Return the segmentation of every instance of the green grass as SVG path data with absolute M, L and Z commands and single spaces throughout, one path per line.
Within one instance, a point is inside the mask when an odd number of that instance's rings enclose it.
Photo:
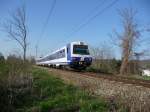
M 101 99 L 90 96 L 87 93 L 72 85 L 68 85 L 66 84 L 61 80 L 53 76 L 45 70 L 39 69 L 33 69 L 33 73 L 34 81 L 33 85 L 34 91 L 34 98 L 31 100 L 35 100 L 30 105 L 32 106 L 26 105 L 24 112 L 25 111 L 32 112 L 35 108 L 35 110 L 37 109 L 41 111 L 42 112 L 55 111 L 53 110 L 63 112 L 74 112 L 78 110 L 80 110 L 80 112 L 106 112 L 107 110 L 107 105 L 105 101 Z M 21 109 L 20 110 L 21 112 Z
M 31 86 L 29 90 L 27 90 L 21 85 L 17 88 L 14 86 L 12 86 L 13 94 L 13 103 L 10 105 L 8 101 L 8 96 L 10 95 L 9 90 L 7 87 L 7 84 L 8 74 L 12 72 L 13 69 L 14 73 L 18 73 L 18 77 L 22 69 L 19 69 L 20 72 L 16 72 L 19 65 L 18 63 L 12 66 L 7 62 L 2 62 L 4 63 L 0 63 L 0 90 L 1 88 L 0 95 L 1 95 L 0 99 L 4 99 L 0 101 L 0 105 L 1 111 L 18 112 L 49 112 L 53 111 L 58 112 L 73 112 L 77 111 L 84 112 L 106 112 L 108 107 L 107 103 L 102 99 L 90 96 L 89 94 L 84 91 L 75 86 L 66 84 L 60 79 L 56 77 L 54 77 L 54 74 L 48 72 L 47 70 L 34 67 L 33 66 L 31 71 L 31 69 L 27 72 L 32 74 L 33 81 Z M 23 88 L 22 92 L 19 90 Z
M 150 76 L 143 76 L 139 75 L 135 74 L 137 75 L 130 74 L 130 75 L 125 76 L 132 79 L 139 79 L 146 80 L 150 80 Z
M 145 80 L 150 80 L 150 76 L 143 76 L 141 77 Z

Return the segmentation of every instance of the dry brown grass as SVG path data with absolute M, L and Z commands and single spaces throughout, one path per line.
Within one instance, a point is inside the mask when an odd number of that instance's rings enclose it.
M 0 105 L 1 111 L 7 111 L 11 112 L 16 111 L 16 107 L 20 105 L 24 105 L 24 102 L 27 97 L 28 99 L 29 94 L 32 92 L 33 82 L 33 78 L 29 69 L 30 67 L 29 63 L 24 63 L 20 58 L 13 56 L 9 57 L 5 62 L 6 63 L 2 63 L 1 69 L 3 69 L 4 70 L 0 72 Z
M 58 74 L 57 76 L 63 79 L 66 83 L 70 83 L 80 87 L 84 90 L 89 92 L 89 94 L 94 95 L 92 94 L 102 97 L 106 98 L 107 101 L 110 106 L 110 111 L 117 112 L 139 112 L 150 112 L 150 88 L 146 88 L 141 86 L 137 86 L 130 84 L 126 84 L 119 82 L 111 81 L 104 79 L 97 78 L 83 75 L 79 73 L 75 73 L 63 71 L 64 72 L 57 70 L 53 70 L 50 72 L 54 72 Z

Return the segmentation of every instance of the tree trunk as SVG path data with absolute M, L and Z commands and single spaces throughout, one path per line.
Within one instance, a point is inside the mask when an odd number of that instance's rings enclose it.
M 26 57 L 26 48 L 25 46 L 23 53 L 23 60 L 25 63 Z
M 124 75 L 126 72 L 128 64 L 128 58 L 126 57 L 124 57 L 122 61 L 121 67 L 120 70 L 120 75 Z

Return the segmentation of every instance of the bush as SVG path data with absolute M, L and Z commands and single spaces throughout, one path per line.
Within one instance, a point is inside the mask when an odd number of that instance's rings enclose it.
M 32 77 L 30 72 L 29 71 L 29 64 L 25 63 L 19 58 L 13 55 L 14 56 L 9 56 L 5 62 L 1 62 L 0 65 L 0 91 L 0 105 L 1 111 L 10 112 L 15 112 L 17 107 L 19 107 L 24 106 L 27 101 L 30 102 L 30 94 L 32 87 Z
M 114 74 L 119 73 L 120 65 L 121 67 L 121 61 L 120 60 L 112 59 L 108 59 L 106 60 L 94 60 L 91 66 L 87 68 L 87 71 L 101 73 Z

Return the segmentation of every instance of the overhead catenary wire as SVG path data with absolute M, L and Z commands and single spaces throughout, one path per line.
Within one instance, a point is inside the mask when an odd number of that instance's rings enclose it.
M 103 1 L 100 0 L 99 1 L 95 7 L 91 9 L 87 15 L 80 21 L 80 23 L 86 20 L 88 20 L 86 19 L 94 13 L 94 12 L 98 10 L 99 7 L 100 9 L 100 6 L 104 5 L 105 2 L 109 0 L 101 0 Z M 77 26 L 79 25 L 75 26 L 75 27 L 79 27 Z M 76 29 L 72 29 L 72 31 L 74 30 Z M 63 41 L 64 41 L 64 40 L 63 39 Z
M 83 21 L 89 20 L 86 18 L 90 18 L 88 17 L 90 16 L 98 10 L 101 6 L 105 4 L 106 1 L 109 1 L 107 0 L 101 0 L 103 1 L 99 1 L 95 7 L 89 11 L 89 13 L 78 23 L 83 23 Z M 72 31 L 77 29 L 74 28 L 79 27 L 80 24 L 79 24 L 77 25 L 73 28 L 72 27 Z M 66 41 L 64 40 L 60 41 L 62 42 Z M 68 35 L 67 36 L 68 38 Z
M 47 17 L 42 29 L 41 32 L 39 39 L 38 39 L 35 47 L 36 51 L 36 56 L 37 58 L 37 54 L 38 50 L 37 52 L 39 44 L 39 43 L 41 39 L 42 39 L 47 26 L 47 24 L 48 24 L 51 17 L 53 13 L 54 9 L 56 5 L 56 0 L 53 0 L 52 5 L 51 6 Z
M 70 38 L 72 35 L 78 32 L 84 27 L 97 17 L 113 6 L 120 0 L 113 0 L 112 2 L 102 9 L 103 10 L 98 11 L 98 13 L 97 13 L 93 16 L 92 16 L 88 19 L 86 19 L 88 20 L 84 22 L 78 25 L 78 26 L 75 30 L 71 32 L 69 36 L 67 36 L 67 38 L 63 40 L 63 42 Z M 101 4 L 97 5 L 93 10 L 90 11 L 93 12 L 101 6 L 103 4 Z M 90 16 L 90 13 L 87 15 Z M 104 2 L 105 1 L 101 2 L 104 3 Z M 88 17 L 87 16 L 87 18 L 88 18 Z
M 97 9 L 101 7 L 100 6 L 104 5 L 104 3 L 108 0 L 101 0 L 103 1 L 98 0 L 100 1 L 96 4 L 99 4 L 97 5 L 84 17 L 80 23 L 83 23 L 81 22 L 88 20 L 86 19 L 96 11 L 99 10 Z M 74 27 L 78 27 L 79 23 L 77 26 Z
M 40 40 L 43 36 L 46 29 L 48 23 L 51 17 L 56 4 L 56 0 L 53 0 L 52 5 L 50 8 L 47 18 L 44 24 L 41 32 L 40 37 L 38 41 L 38 44 Z
M 74 34 L 78 32 L 84 27 L 90 23 L 90 22 L 103 13 L 110 8 L 116 4 L 119 0 L 115 0 L 113 1 L 108 5 L 101 10 L 93 16 L 88 19 L 87 18 L 87 22 L 86 20 L 84 23 L 82 23 L 79 25 L 78 26 L 75 30 L 70 33 L 67 39 L 68 39 Z

